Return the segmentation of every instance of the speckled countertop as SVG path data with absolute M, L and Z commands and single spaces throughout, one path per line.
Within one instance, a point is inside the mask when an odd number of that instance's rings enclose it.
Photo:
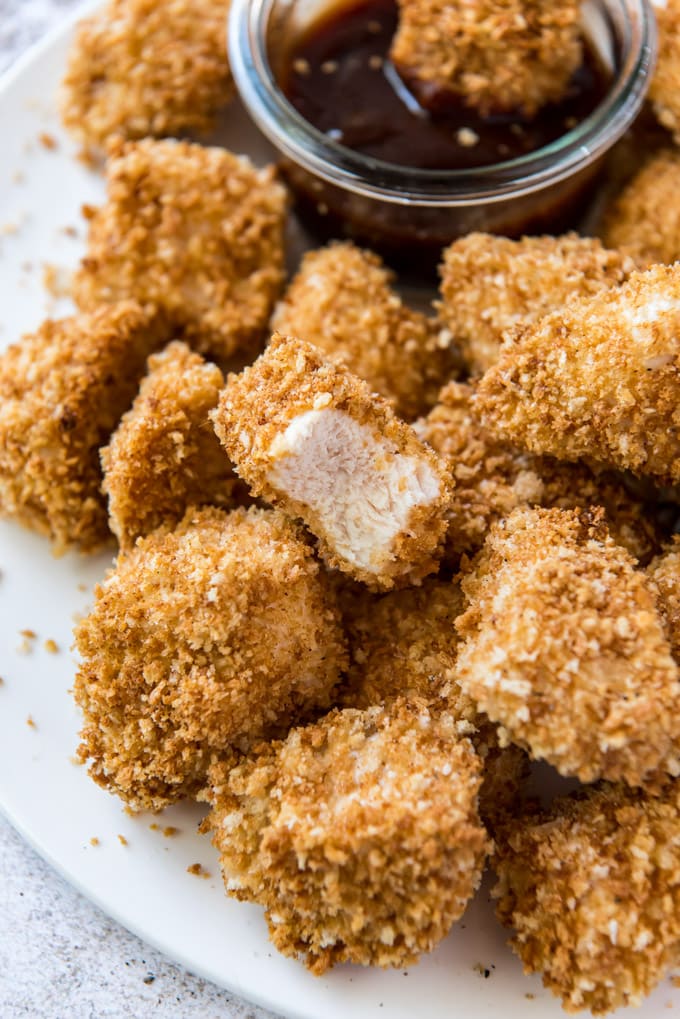
M 68 885 L 21 838 L 0 815 L 0 1019 L 129 1019 L 152 1016 L 156 1019 L 268 1019 L 269 1014 L 257 1009 L 183 970 L 112 921 Z M 0 0 L 0 73 L 29 46 L 54 25 L 65 12 L 77 6 L 78 0 Z

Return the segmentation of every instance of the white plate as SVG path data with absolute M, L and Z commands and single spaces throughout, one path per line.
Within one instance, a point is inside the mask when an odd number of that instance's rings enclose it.
M 308 1019 L 386 1019 L 463 1019 L 473 1015 L 554 1019 L 564 1013 L 536 979 L 523 977 L 520 963 L 505 946 L 506 934 L 495 922 L 486 886 L 460 924 L 433 954 L 408 971 L 370 971 L 344 966 L 319 979 L 273 951 L 260 909 L 226 899 L 222 890 L 216 855 L 208 839 L 195 834 L 201 811 L 191 804 L 171 808 L 159 818 L 126 816 L 118 801 L 94 785 L 71 758 L 77 743 L 78 717 L 68 693 L 76 664 L 69 649 L 74 615 L 86 610 L 94 583 L 108 567 L 111 557 L 53 559 L 44 540 L 6 521 L 0 524 L 0 723 L 0 806 L 33 846 L 87 896 L 132 931 L 194 972 L 283 1015 Z M 74 267 L 84 248 L 84 229 L 79 213 L 81 203 L 101 200 L 103 181 L 76 160 L 76 147 L 61 131 L 55 109 L 55 95 L 72 31 L 72 20 L 24 59 L 0 85 L 0 270 L 1 274 L 0 349 L 48 315 L 66 313 L 70 305 L 48 298 L 42 284 L 42 266 Z M 229 129 L 232 148 L 266 159 L 267 147 L 241 115 Z M 642 1019 L 658 1019 L 668 1002 L 680 1008 L 680 993 L 665 982 L 637 1014 Z M 208 880 L 191 875 L 186 867 L 198 862 L 212 875 Z M 38 634 L 29 653 L 21 653 L 26 628 Z M 181 832 L 171 839 L 149 826 L 175 825 Z M 56 138 L 57 149 L 46 148 L 38 138 L 46 133 Z M 50 654 L 43 645 L 48 638 L 57 641 L 59 654 Z M 76 226 L 76 238 L 64 232 Z

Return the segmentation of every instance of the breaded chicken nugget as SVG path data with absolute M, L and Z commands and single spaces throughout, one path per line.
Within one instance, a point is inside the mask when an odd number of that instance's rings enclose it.
M 675 660 L 680 662 L 680 536 L 675 536 L 672 542 L 665 551 L 651 562 L 646 570 L 657 598 L 658 609 L 666 625 L 666 631 Z
M 435 404 L 439 388 L 457 371 L 458 361 L 449 332 L 433 320 L 406 307 L 391 286 L 394 277 L 377 255 L 345 242 L 305 254 L 300 269 L 274 313 L 271 323 L 272 329 L 286 335 L 297 336 L 316 346 L 329 357 L 340 361 L 382 395 L 393 400 L 398 414 L 409 421 Z
M 324 361 L 317 348 L 296 339 L 275 335 L 262 356 L 239 375 L 231 375 L 213 419 L 218 435 L 241 476 L 254 492 L 303 520 L 319 540 L 321 552 L 329 564 L 376 588 L 413 583 L 436 569 L 438 552 L 446 527 L 444 513 L 449 497 L 449 485 L 443 465 L 429 448 L 420 443 L 412 429 L 395 417 L 386 402 L 343 366 Z
M 657 263 L 671 264 L 680 258 L 680 202 L 678 198 L 678 182 L 680 178 L 680 153 L 666 149 L 652 156 L 626 185 L 606 212 L 602 228 L 605 243 L 612 247 L 625 248 L 642 269 Z
M 34 333 L 25 336 L 0 356 L 0 512 L 49 537 L 56 555 L 75 545 L 85 552 L 96 550 L 109 536 L 105 503 L 100 490 L 102 478 L 99 460 L 99 447 L 105 444 L 135 395 L 147 356 L 165 339 L 165 326 L 130 300 L 57 321 L 48 320 Z
M 540 972 L 544 984 L 560 998 L 567 1013 L 589 1008 L 597 1016 L 625 1005 L 636 1006 L 680 959 L 680 784 L 675 780 L 658 799 L 620 786 L 603 786 L 556 800 L 549 811 L 530 823 L 517 821 L 505 844 L 501 843 L 492 861 L 499 877 L 494 893 L 500 921 L 515 932 L 510 943 L 523 962 L 526 973 Z
M 342 962 L 397 967 L 413 963 L 447 934 L 478 886 L 489 843 L 476 812 L 481 766 L 469 742 L 458 738 L 454 721 L 449 716 L 431 717 L 425 707 L 398 702 L 390 709 L 334 711 L 315 724 L 293 730 L 284 742 L 265 744 L 236 768 L 215 766 L 210 772 L 212 812 L 209 818 L 229 895 L 264 905 L 272 941 L 283 954 L 299 957 L 317 975 Z
M 346 662 L 344 638 L 332 592 L 299 528 L 275 510 L 237 509 L 230 513 L 208 507 L 189 511 L 176 530 L 162 528 L 140 540 L 130 553 L 120 558 L 96 593 L 95 608 L 76 628 L 76 643 L 82 659 L 74 686 L 75 699 L 85 715 L 78 758 L 88 762 L 92 778 L 135 808 L 158 809 L 198 790 L 204 782 L 211 753 L 247 749 L 253 741 L 282 732 L 313 709 L 329 707 L 333 689 Z
M 162 5 L 155 0 L 110 0 L 105 8 L 79 23 L 63 84 L 62 115 L 66 127 L 88 146 L 104 148 L 109 138 L 118 134 L 130 139 L 210 130 L 218 110 L 235 94 L 228 63 L 225 38 L 229 0 L 167 0 Z
M 586 782 L 604 778 L 640 785 L 657 770 L 680 774 L 680 682 L 649 583 L 626 552 L 614 544 L 603 523 L 601 511 L 519 510 L 492 527 L 485 545 L 461 584 L 470 606 L 455 624 L 465 641 L 458 652 L 457 679 L 464 691 L 500 726 L 499 736 L 528 749 L 534 758 L 545 759 L 565 775 L 574 775 Z
M 474 374 L 482 374 L 496 362 L 504 333 L 516 325 L 534 322 L 548 312 L 559 309 L 573 296 L 587 296 L 623 282 L 635 267 L 633 260 L 617 251 L 607 251 L 599 240 L 571 233 L 561 236 L 524 237 L 517 241 L 482 233 L 472 233 L 456 241 L 444 251 L 440 270 L 442 302 L 438 306 L 440 317 L 460 346 L 469 369 Z
M 216 406 L 224 381 L 221 370 L 215 365 L 207 363 L 184 344 L 176 341 L 149 359 L 148 370 L 132 408 L 123 417 L 108 446 L 102 449 L 103 489 L 109 500 L 109 524 L 123 550 L 129 550 L 140 535 L 146 535 L 164 523 L 175 524 L 183 517 L 188 507 L 209 504 L 231 509 L 246 497 L 245 487 L 238 479 L 214 432 L 208 413 Z
M 636 558 L 645 563 L 660 549 L 660 534 L 649 506 L 629 493 L 620 475 L 612 471 L 595 472 L 584 464 L 568 464 L 547 456 L 532 456 L 495 437 L 482 423 L 475 403 L 473 386 L 453 382 L 440 392 L 439 402 L 425 419 L 415 423 L 414 428 L 421 439 L 433 447 L 447 463 L 455 482 L 449 509 L 444 561 L 448 566 L 456 566 L 462 554 L 472 554 L 480 548 L 492 523 L 505 517 L 516 507 L 533 505 L 564 508 L 603 506 L 612 536 Z
M 264 336 L 264 330 L 283 281 L 283 227 L 286 208 L 286 191 L 276 180 L 273 166 L 258 170 L 248 159 L 224 150 L 180 142 L 147 140 L 113 146 L 107 166 L 108 200 L 99 210 L 90 210 L 88 253 L 74 279 L 73 296 L 82 309 L 128 296 L 161 307 L 192 347 L 219 360 L 227 359 L 239 349 L 253 353 Z
M 570 0 L 557 4 L 546 0 L 399 0 L 400 19 L 390 52 L 392 60 L 424 106 L 432 105 L 440 92 L 449 92 L 460 97 L 483 116 L 512 111 L 531 117 L 543 105 L 561 98 L 582 59 L 582 42 L 580 26 L 580 3 Z
M 657 60 L 648 95 L 659 122 L 668 130 L 673 132 L 675 142 L 680 144 L 680 0 L 663 0 L 663 3 L 653 3 L 658 29 L 658 40 L 659 44 Z
M 480 380 L 478 402 L 486 424 L 496 435 L 537 453 L 547 453 L 568 461 L 587 458 L 654 478 L 663 485 L 680 481 L 680 385 L 678 371 L 680 348 L 680 265 L 670 267 L 656 266 L 644 273 L 633 273 L 626 284 L 586 299 L 573 299 L 564 310 L 550 314 L 534 325 L 520 329 L 504 343 L 498 363 Z

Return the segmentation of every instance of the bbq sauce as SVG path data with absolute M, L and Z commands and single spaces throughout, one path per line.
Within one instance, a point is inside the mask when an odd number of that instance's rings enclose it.
M 547 105 L 531 120 L 518 112 L 481 118 L 459 98 L 442 94 L 435 113 L 422 109 L 389 60 L 389 48 L 397 26 L 397 0 L 361 0 L 348 6 L 334 7 L 296 38 L 279 67 L 279 83 L 286 97 L 304 118 L 331 139 L 366 156 L 406 167 L 435 170 L 472 169 L 516 158 L 548 145 L 584 120 L 604 100 L 612 75 L 605 69 L 590 46 L 584 46 L 584 59 L 560 102 Z

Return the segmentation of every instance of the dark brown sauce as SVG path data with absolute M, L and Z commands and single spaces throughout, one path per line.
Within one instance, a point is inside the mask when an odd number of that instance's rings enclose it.
M 335 8 L 311 25 L 294 43 L 281 70 L 279 84 L 290 102 L 308 122 L 339 143 L 362 154 L 396 165 L 426 169 L 470 169 L 516 158 L 548 145 L 585 119 L 598 106 L 608 91 L 611 78 L 588 45 L 584 50 L 584 61 L 572 79 L 563 100 L 545 107 L 531 120 L 518 113 L 481 118 L 459 100 L 449 99 L 444 110 L 429 114 L 420 108 L 387 58 L 397 23 L 396 0 L 361 0 L 356 4 Z

